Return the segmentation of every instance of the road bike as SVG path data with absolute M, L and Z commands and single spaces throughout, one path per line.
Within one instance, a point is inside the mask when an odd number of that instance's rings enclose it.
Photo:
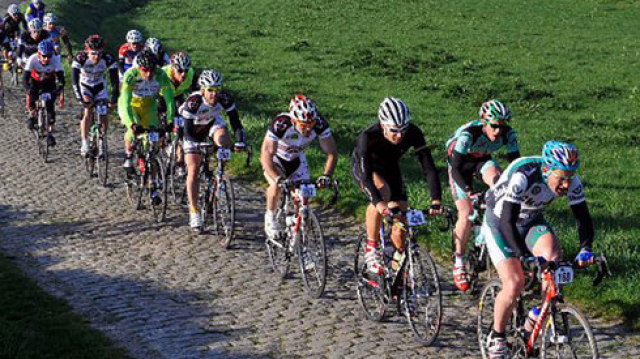
M 83 162 L 86 170 L 90 177 L 95 176 L 95 169 L 97 166 L 98 178 L 103 186 L 107 186 L 109 158 L 107 137 L 103 125 L 107 119 L 108 111 L 108 106 L 107 101 L 99 101 L 91 105 L 91 111 L 93 111 L 93 124 L 89 132 L 89 150 L 83 158 Z

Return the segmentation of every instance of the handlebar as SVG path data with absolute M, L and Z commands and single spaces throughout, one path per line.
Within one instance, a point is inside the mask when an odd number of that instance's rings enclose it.
M 309 184 L 313 184 L 317 186 L 317 181 L 310 180 L 297 180 L 299 181 L 284 180 L 278 183 L 278 187 L 282 190 L 288 192 L 298 188 L 302 185 Z M 330 186 L 324 187 L 317 187 L 323 189 L 331 189 L 333 193 L 330 203 L 331 206 L 335 205 L 339 197 L 339 192 L 340 188 L 339 181 L 334 179 L 332 181 Z
M 585 270 L 589 267 L 582 267 L 577 264 L 577 262 L 564 260 L 560 261 L 547 261 L 543 263 L 539 263 L 537 260 L 531 261 L 527 261 L 528 258 L 521 258 L 521 262 L 526 272 L 535 272 L 536 278 L 540 278 L 544 272 L 554 272 L 558 267 L 565 266 L 570 266 L 574 269 Z M 597 273 L 592 283 L 592 286 L 598 286 L 606 275 L 613 276 L 608 265 L 608 260 L 604 254 L 600 254 L 594 257 L 594 263 L 597 267 Z M 525 288 L 530 290 L 532 283 Z
M 445 217 L 445 226 L 439 226 L 438 229 L 442 232 L 446 232 L 450 230 L 453 225 L 453 217 L 454 215 L 452 210 L 445 206 L 442 206 L 442 213 L 440 214 L 432 215 L 429 213 L 430 209 L 413 209 L 419 211 L 427 218 L 433 219 L 436 217 Z M 404 224 L 400 219 L 406 212 L 397 211 L 395 214 L 383 215 L 383 221 L 400 227 L 401 229 L 406 230 L 407 225 Z

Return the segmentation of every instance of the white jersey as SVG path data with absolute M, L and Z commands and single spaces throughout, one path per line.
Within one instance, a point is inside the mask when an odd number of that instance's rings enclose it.
M 544 163 L 541 157 L 523 157 L 512 162 L 502 174 L 496 184 L 488 191 L 486 197 L 488 209 L 492 211 L 494 215 L 500 218 L 502 213 L 502 209 L 505 201 L 521 205 L 521 209 L 518 221 L 519 225 L 524 224 L 540 215 L 547 205 L 557 198 L 557 194 L 550 189 L 542 173 L 542 167 Z M 585 198 L 584 190 L 580 178 L 576 175 L 568 190 L 567 196 L 570 206 L 583 202 Z
M 106 73 L 110 70 L 116 68 L 117 64 L 113 56 L 107 53 L 103 53 L 95 64 L 86 53 L 85 51 L 81 51 L 76 56 L 72 64 L 72 68 L 80 70 L 80 74 L 79 81 L 82 86 L 95 87 L 101 84 L 106 87 Z
M 37 52 L 29 57 L 26 63 L 25 71 L 31 71 L 31 77 L 36 80 L 39 81 L 55 80 L 56 72 L 64 71 L 63 68 L 60 57 L 59 55 L 53 55 L 48 64 L 44 66 L 40 61 Z
M 226 123 L 222 117 L 223 112 L 229 112 L 234 110 L 235 106 L 232 99 L 224 92 L 218 93 L 216 102 L 212 105 L 208 104 L 203 98 L 200 92 L 193 92 L 178 110 L 178 114 L 184 118 L 185 124 L 185 130 L 184 134 L 186 139 L 193 142 L 201 142 L 206 140 L 207 135 L 211 132 L 212 128 L 215 130 L 221 127 L 226 127 Z
M 308 136 L 304 136 L 296 130 L 289 113 L 280 113 L 272 122 L 267 132 L 266 137 L 270 140 L 278 143 L 276 156 L 286 161 L 291 161 L 297 159 L 304 150 L 307 147 L 317 138 L 324 139 L 332 136 L 329 124 L 322 117 L 318 116 L 315 125 Z

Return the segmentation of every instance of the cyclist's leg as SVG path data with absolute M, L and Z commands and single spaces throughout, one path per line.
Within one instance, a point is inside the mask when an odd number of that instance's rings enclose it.
M 199 194 L 199 180 L 198 173 L 201 160 L 201 156 L 199 151 L 195 144 L 197 143 L 186 140 L 184 142 L 185 156 L 185 160 L 187 168 L 187 178 L 186 182 L 190 213 L 198 213 L 197 203 Z
M 547 261 L 554 261 L 561 260 L 563 255 L 561 246 L 558 238 L 553 231 L 550 225 L 542 218 L 529 228 L 525 238 L 527 246 L 534 256 L 544 257 Z M 544 282 L 542 289 L 543 294 L 546 290 L 546 282 Z
M 491 187 L 497 182 L 500 176 L 501 172 L 500 168 L 497 162 L 492 158 L 483 163 L 479 171 L 480 174 L 484 183 Z
M 380 240 L 380 229 L 382 218 L 382 216 L 376 208 L 374 204 L 369 203 L 366 212 L 366 226 L 367 238 L 376 242 L 377 244 Z M 375 171 L 372 174 L 374 184 L 380 193 L 384 202 L 389 202 L 391 197 L 391 190 L 389 185 L 385 179 Z
M 467 193 L 461 187 L 457 185 L 453 178 L 451 167 L 448 165 L 448 172 L 450 187 L 453 199 L 457 209 L 458 215 L 455 226 L 453 230 L 453 255 L 454 265 L 453 271 L 454 283 L 459 290 L 466 291 L 468 287 L 467 273 L 465 267 L 465 262 L 464 258 L 468 241 L 470 235 L 471 225 L 469 218 L 473 211 L 472 202 Z
M 52 96 L 45 104 L 47 112 L 49 116 L 49 130 L 54 132 L 56 118 L 55 109 L 55 97 Z M 50 81 L 43 82 L 43 88 L 42 92 L 50 92 L 52 95 L 56 88 L 56 83 L 54 79 Z
M 29 90 L 26 94 L 26 108 L 29 115 L 28 126 L 31 130 L 35 126 L 36 122 L 36 102 L 38 101 L 38 97 L 40 92 L 40 82 L 36 81 L 31 78 L 29 78 L 30 85 Z
M 93 93 L 90 88 L 88 88 L 80 84 L 80 89 L 82 97 L 83 107 L 82 113 L 81 128 L 81 138 L 82 142 L 81 153 L 86 153 L 88 150 L 88 143 L 89 131 L 93 123 L 93 113 L 91 110 L 93 103 Z
M 407 211 L 408 207 L 406 191 L 402 177 L 401 178 L 399 167 L 388 173 L 394 173 L 394 176 L 385 176 L 385 179 L 389 187 L 390 193 L 389 202 L 388 206 L 390 210 L 398 208 L 403 212 L 403 218 L 400 220 L 404 220 L 404 214 Z M 404 247 L 404 233 L 399 227 L 393 226 L 391 236 L 394 248 L 401 251 Z

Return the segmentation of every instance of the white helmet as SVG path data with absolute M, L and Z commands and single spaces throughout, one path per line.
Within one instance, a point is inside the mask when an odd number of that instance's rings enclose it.
M 199 78 L 198 83 L 201 87 L 222 87 L 223 83 L 222 75 L 214 70 L 204 70 L 201 74 Z
M 28 27 L 29 31 L 40 31 L 43 29 L 43 25 L 42 21 L 38 18 L 34 18 L 28 22 Z
M 126 38 L 127 42 L 132 43 L 143 43 L 143 37 L 141 32 L 137 30 L 131 30 L 127 33 Z
M 152 37 L 147 39 L 145 43 L 145 47 L 151 51 L 151 52 L 157 56 L 161 53 L 162 49 L 162 45 L 160 40 Z
M 20 13 L 20 9 L 18 5 L 14 4 L 13 4 L 8 7 L 8 13 L 12 15 L 16 15 L 16 14 Z
M 55 14 L 51 13 L 48 13 L 44 15 L 43 20 L 44 24 L 48 24 L 52 23 L 54 24 L 58 22 L 58 20 Z
M 404 101 L 390 96 L 387 96 L 381 103 L 379 107 L 378 115 L 380 123 L 384 125 L 393 126 L 397 127 L 401 129 L 405 129 L 409 126 L 410 118 L 410 113 L 408 108 Z
M 290 102 L 289 108 L 290 116 L 294 119 L 302 123 L 310 123 L 316 120 L 318 116 L 316 106 L 314 101 L 301 94 L 298 94 L 293 97 Z

